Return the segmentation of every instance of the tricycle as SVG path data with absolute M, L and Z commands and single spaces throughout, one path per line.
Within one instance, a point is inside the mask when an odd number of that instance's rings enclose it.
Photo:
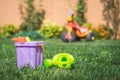
M 83 26 L 79 26 L 74 20 L 74 15 L 72 12 L 71 15 L 69 15 L 67 23 L 68 22 L 67 24 L 66 31 L 63 32 L 61 37 L 62 41 L 67 42 L 71 42 L 82 39 L 86 39 L 86 41 L 94 41 L 95 39 L 94 33 L 93 33 L 92 29 L 87 28 L 89 27 Z

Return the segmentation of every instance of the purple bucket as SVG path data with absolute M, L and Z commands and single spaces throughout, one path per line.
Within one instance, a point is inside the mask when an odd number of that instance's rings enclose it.
M 36 67 L 40 65 L 41 67 L 43 64 L 43 49 L 44 41 L 33 41 L 31 42 L 17 42 L 15 43 L 16 49 L 16 53 L 17 63 L 17 67 L 20 68 L 25 67 L 23 66 L 29 65 L 31 69 L 35 69 Z

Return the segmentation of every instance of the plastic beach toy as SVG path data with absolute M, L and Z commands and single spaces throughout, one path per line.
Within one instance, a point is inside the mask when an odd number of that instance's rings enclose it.
M 55 65 L 56 65 L 61 68 L 71 68 L 71 66 L 74 62 L 74 58 L 71 54 L 65 53 L 60 53 L 56 55 L 55 55 L 52 60 L 54 64 Z
M 14 42 L 30 42 L 31 41 L 29 37 L 16 37 L 12 39 Z
M 44 62 L 44 67 L 47 68 L 52 66 L 53 64 L 52 65 L 52 60 L 50 59 L 45 59 Z
M 45 41 L 33 41 L 29 42 L 15 42 L 15 44 L 14 44 L 16 48 L 16 54 L 17 66 L 19 69 L 27 65 L 32 69 L 34 69 L 38 66 L 42 66 L 43 64 L 43 59 L 44 55 L 43 57 L 44 52 L 43 47 L 45 43 L 43 42 Z
M 44 66 L 47 68 L 53 66 L 51 65 L 55 65 L 61 68 L 71 68 L 71 66 L 74 62 L 74 58 L 71 54 L 67 53 L 58 53 L 60 54 L 56 54 L 52 59 L 53 60 L 47 59 L 45 59 L 44 62 Z

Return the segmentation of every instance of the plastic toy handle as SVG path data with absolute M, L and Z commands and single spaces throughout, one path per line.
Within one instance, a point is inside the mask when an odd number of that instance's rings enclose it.
M 31 41 L 29 37 L 16 37 L 11 39 L 13 40 L 11 41 L 18 42 L 30 42 Z

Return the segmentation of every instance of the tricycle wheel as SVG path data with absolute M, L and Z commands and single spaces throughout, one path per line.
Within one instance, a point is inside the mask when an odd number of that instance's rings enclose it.
M 87 41 L 94 41 L 95 39 L 95 37 L 93 32 L 92 32 L 88 34 L 87 37 Z
M 82 39 L 80 37 L 76 37 L 76 41 L 80 41 Z
M 70 36 L 71 36 L 70 40 L 69 40 L 66 38 L 67 32 L 66 30 L 65 32 L 63 32 L 61 37 L 62 39 L 62 41 L 67 42 L 74 42 L 76 40 L 76 36 L 75 35 L 73 31 Z

